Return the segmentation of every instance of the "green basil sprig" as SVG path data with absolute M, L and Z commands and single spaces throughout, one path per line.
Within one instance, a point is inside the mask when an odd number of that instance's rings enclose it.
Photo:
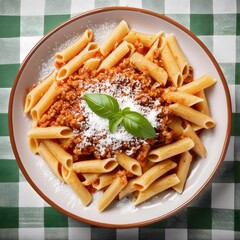
M 109 132 L 113 133 L 121 123 L 127 131 L 134 136 L 141 138 L 154 138 L 156 135 L 155 129 L 153 128 L 151 124 L 144 116 L 137 112 L 131 111 L 129 107 L 127 107 L 121 110 L 118 103 L 116 99 L 111 96 L 106 94 L 96 93 L 86 93 L 83 97 L 86 102 L 91 110 L 100 117 L 109 119 Z

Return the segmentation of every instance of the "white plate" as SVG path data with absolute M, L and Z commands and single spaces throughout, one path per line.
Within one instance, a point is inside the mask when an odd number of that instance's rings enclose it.
M 67 215 L 79 220 L 92 224 L 108 227 L 134 227 L 149 224 L 169 216 L 186 206 L 201 192 L 211 180 L 218 169 L 225 156 L 231 132 L 231 106 L 229 94 L 226 82 L 222 73 L 216 61 L 209 51 L 199 39 L 181 25 L 168 18 L 158 14 L 144 10 L 124 7 L 113 7 L 95 10 L 85 13 L 71 19 L 54 30 L 42 39 L 32 50 L 26 58 L 21 67 L 18 73 L 11 92 L 9 107 L 9 125 L 11 141 L 13 150 L 21 170 L 26 178 L 32 186 L 48 203 Z M 34 156 L 29 148 L 27 138 L 27 132 L 30 126 L 31 122 L 23 113 L 23 105 L 27 89 L 47 74 L 52 69 L 47 66 L 53 66 L 53 56 L 55 51 L 60 48 L 71 38 L 80 34 L 88 27 L 92 27 L 97 33 L 97 40 L 101 41 L 104 36 L 118 23 L 123 19 L 127 21 L 131 29 L 146 33 L 156 33 L 162 31 L 166 33 L 175 33 L 181 47 L 194 71 L 195 79 L 204 74 L 210 74 L 216 77 L 218 83 L 207 91 L 212 117 L 218 122 L 214 129 L 207 131 L 202 134 L 202 138 L 208 153 L 206 159 L 198 159 L 193 164 L 190 176 L 187 181 L 184 193 L 181 195 L 172 191 L 166 192 L 136 207 L 132 205 L 130 199 L 126 199 L 119 202 L 115 202 L 102 213 L 98 214 L 95 204 L 96 200 L 88 207 L 83 207 L 72 191 L 66 186 L 59 183 L 51 173 L 42 160 L 38 156 Z M 97 194 L 94 198 L 98 198 Z

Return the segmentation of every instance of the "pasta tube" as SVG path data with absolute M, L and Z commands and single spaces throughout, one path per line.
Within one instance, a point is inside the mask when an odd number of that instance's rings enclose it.
M 189 70 L 189 66 L 188 62 L 179 45 L 174 34 L 170 34 L 166 36 L 166 40 L 167 44 L 168 45 L 171 52 L 177 64 L 184 79 L 188 76 Z
M 119 153 L 121 154 L 117 154 L 116 157 L 117 162 L 125 169 L 129 172 L 137 176 L 141 176 L 142 174 L 142 170 L 139 162 L 136 160 L 123 153 Z
M 62 80 L 66 78 L 79 69 L 84 63 L 84 62 L 93 57 L 95 56 L 99 49 L 97 43 L 91 42 L 86 46 L 86 48 L 85 49 L 72 59 L 66 64 L 61 67 L 58 72 L 56 79 L 58 80 Z
M 209 128 L 213 128 L 214 127 L 216 123 L 215 122 L 212 118 L 207 115 L 200 112 L 190 107 L 188 107 L 178 103 L 174 103 L 174 104 L 169 105 L 169 109 L 176 115 L 183 118 L 184 119 L 194 123 L 207 129 Z
M 32 137 L 28 138 L 29 140 L 29 146 L 31 150 L 34 154 L 37 154 L 38 153 L 39 141 L 35 138 L 30 138 Z
M 136 52 L 130 57 L 130 60 L 139 71 L 143 72 L 147 71 L 148 74 L 154 79 L 161 84 L 164 85 L 166 84 L 168 76 L 165 70 L 149 60 L 143 56 L 143 55 Z
M 75 56 L 84 49 L 89 42 L 92 41 L 93 37 L 93 32 L 91 29 L 87 29 L 79 39 L 74 43 L 61 51 L 56 53 L 55 55 L 56 59 L 57 62 L 61 63 L 65 63 L 72 59 Z
M 55 157 L 67 170 L 71 170 L 73 162 L 73 158 L 72 155 L 67 152 L 58 144 L 50 140 L 43 140 L 43 142 L 45 145 L 49 150 Z
M 127 179 L 125 175 L 120 176 L 118 175 L 107 189 L 102 195 L 98 201 L 98 211 L 101 212 L 114 200 L 119 193 L 124 187 L 127 183 Z
M 194 147 L 194 143 L 192 139 L 190 138 L 184 138 L 182 139 L 177 141 L 160 147 L 156 149 L 150 151 L 148 155 L 148 159 L 153 162 L 158 162 L 168 158 L 172 157 L 181 153 L 189 150 Z
M 142 191 L 137 191 L 134 193 L 133 200 L 133 204 L 136 205 L 137 205 L 160 193 L 161 192 L 165 191 L 165 190 L 170 188 L 179 183 L 180 181 L 176 174 L 172 174 L 165 177 L 158 180 L 157 180 L 149 186 L 146 190 Z
M 53 83 L 56 78 L 57 71 L 53 71 L 46 79 L 41 82 L 27 94 L 25 101 L 24 112 L 27 113 L 32 109 L 46 92 Z
M 109 159 L 101 160 L 88 160 L 76 162 L 73 163 L 73 170 L 78 173 L 105 173 L 110 172 L 118 166 L 116 159 L 112 158 L 107 158 Z
M 69 138 L 73 136 L 73 133 L 71 128 L 67 127 L 63 127 L 59 126 L 60 127 L 34 127 L 30 129 L 28 133 L 28 137 L 32 138 L 41 139 L 52 139 L 65 138 Z
M 143 191 L 147 188 L 148 188 L 150 184 L 151 184 L 157 179 L 170 170 L 176 167 L 177 165 L 176 163 L 170 160 L 165 160 L 157 164 L 144 173 L 144 174 L 133 182 L 133 187 L 134 187 L 139 191 Z
M 99 190 L 105 187 L 110 185 L 113 181 L 115 177 L 115 173 L 105 173 L 107 174 L 103 174 L 98 177 L 93 181 L 92 185 L 95 189 Z
M 90 203 L 92 199 L 92 195 L 90 193 L 84 186 L 79 179 L 74 171 L 69 171 L 63 167 L 62 168 L 63 177 L 66 182 L 77 195 L 80 199 L 83 205 L 86 206 Z
M 124 37 L 124 36 L 128 34 L 129 30 L 128 24 L 123 19 L 118 25 L 110 34 L 103 42 L 100 47 L 100 52 L 101 52 L 103 56 L 107 56 L 113 49 L 115 45 L 120 43 Z
M 177 171 L 176 173 L 180 181 L 179 183 L 174 186 L 173 187 L 174 190 L 180 193 L 182 193 L 184 188 L 185 183 L 187 178 L 192 160 L 192 156 L 188 151 L 183 153 L 182 153 L 180 157 L 180 162 L 179 160 Z

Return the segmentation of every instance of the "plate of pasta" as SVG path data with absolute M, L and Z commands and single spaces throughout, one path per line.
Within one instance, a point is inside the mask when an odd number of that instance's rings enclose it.
M 9 124 L 11 144 L 21 171 L 38 194 L 48 203 L 66 215 L 87 223 L 107 227 L 122 228 L 143 226 L 166 218 L 187 206 L 200 194 L 211 181 L 225 157 L 231 133 L 231 105 L 227 83 L 216 60 L 207 48 L 195 35 L 178 23 L 167 17 L 147 10 L 125 7 L 108 7 L 87 12 L 74 17 L 57 27 L 37 43 L 23 62 L 16 77 L 11 93 L 9 105 Z

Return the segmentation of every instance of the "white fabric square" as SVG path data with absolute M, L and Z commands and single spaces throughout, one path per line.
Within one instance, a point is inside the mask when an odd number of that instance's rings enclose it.
M 45 0 L 38 1 L 34 1 L 34 5 L 32 0 L 21 0 L 21 16 L 26 15 L 24 16 L 29 16 L 44 15 L 45 1 Z
M 224 230 L 217 230 L 213 229 L 212 232 L 212 240 L 234 240 L 234 231 Z
M 117 240 L 127 240 L 125 239 L 138 240 L 139 238 L 138 232 L 139 234 L 138 228 L 132 228 L 130 229 L 117 229 Z
M 29 184 L 28 182 L 20 182 L 19 185 L 19 207 L 43 207 L 44 205 L 44 201 L 33 189 Z
M 8 105 L 11 89 L 12 88 L 0 88 L 0 113 L 8 113 Z
M 234 184 L 232 183 L 213 183 L 212 186 L 212 208 L 229 209 L 234 209 Z
M 236 60 L 236 40 L 235 36 L 227 36 L 220 35 L 222 36 L 214 36 L 213 39 L 213 53 L 216 58 L 218 62 L 223 63 L 234 63 Z
M 227 13 L 236 13 L 236 1 L 222 0 L 213 0 L 213 12 L 214 14 L 218 13 L 222 14 Z
M 189 14 L 190 12 L 190 0 L 177 0 L 179 1 L 173 0 L 165 0 L 165 14 Z
M 1 136 L 0 139 L 0 147 L 1 159 L 15 159 L 15 156 L 14 156 L 10 142 L 10 138 L 7 136 Z
M 74 227 L 69 227 L 68 230 L 68 239 L 71 240 L 77 240 L 82 239 L 87 240 L 91 240 L 91 228 L 89 227 L 78 227 L 72 228 Z
M 86 1 L 84 0 L 72 0 L 71 3 L 71 12 L 70 12 L 72 16 L 80 13 L 94 9 L 94 0 L 88 0 L 86 5 Z
M 19 228 L 19 240 L 33 240 L 31 239 L 38 240 L 43 240 L 45 239 L 44 234 L 44 228 Z
M 119 2 L 119 6 L 126 6 L 133 7 L 142 8 L 142 1 L 136 0 L 130 0 L 132 1 L 126 0 L 120 0 Z
M 165 229 L 165 240 L 177 240 L 181 239 L 182 240 L 186 240 L 188 239 L 187 234 L 187 229 Z
M 32 37 L 21 37 L 20 40 L 20 62 L 22 62 L 30 51 L 42 37 L 43 36 L 36 36 Z

